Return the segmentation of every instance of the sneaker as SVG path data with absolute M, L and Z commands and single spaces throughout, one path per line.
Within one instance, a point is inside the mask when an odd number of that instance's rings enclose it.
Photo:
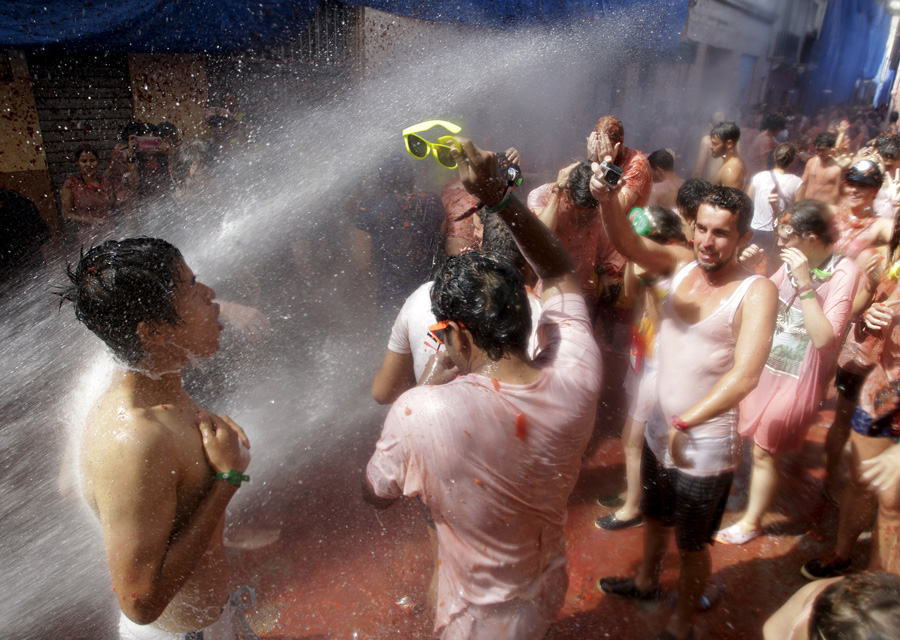
M 832 552 L 820 559 L 814 559 L 809 561 L 802 566 L 800 571 L 803 577 L 809 580 L 817 580 L 835 577 L 839 575 L 843 575 L 851 567 L 851 559 L 842 560 L 838 558 L 834 552 Z

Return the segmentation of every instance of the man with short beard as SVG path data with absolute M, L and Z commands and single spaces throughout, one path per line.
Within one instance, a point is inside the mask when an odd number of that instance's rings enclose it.
M 602 217 L 614 245 L 628 259 L 654 273 L 674 273 L 669 295 L 662 307 L 662 321 L 657 341 L 659 397 L 657 406 L 647 425 L 642 465 L 644 536 L 644 558 L 634 578 L 601 578 L 599 585 L 604 592 L 627 598 L 646 600 L 658 598 L 660 565 L 666 552 L 669 526 L 674 528 L 682 562 L 677 607 L 659 639 L 684 639 L 692 636 L 692 619 L 711 572 L 709 548 L 724 511 L 733 476 L 738 442 L 736 437 L 738 403 L 756 386 L 768 356 L 775 327 L 778 293 L 771 281 L 746 273 L 737 261 L 738 252 L 751 240 L 752 204 L 747 195 L 732 187 L 714 186 L 701 199 L 695 224 L 693 251 L 677 245 L 660 245 L 643 238 L 633 231 L 599 172 L 594 175 L 592 191 L 601 204 Z

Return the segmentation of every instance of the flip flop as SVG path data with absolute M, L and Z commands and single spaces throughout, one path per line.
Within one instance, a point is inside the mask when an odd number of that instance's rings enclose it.
M 715 541 L 728 545 L 743 545 L 755 539 L 760 536 L 762 532 L 758 529 L 750 532 L 746 532 L 742 530 L 738 522 L 726 528 L 719 530 L 715 536 Z

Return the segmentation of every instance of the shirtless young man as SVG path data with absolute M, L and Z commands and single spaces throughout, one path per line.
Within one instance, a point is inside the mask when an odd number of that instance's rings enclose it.
M 669 296 L 663 305 L 661 327 L 657 338 L 659 395 L 658 405 L 647 425 L 642 469 L 644 532 L 644 556 L 635 578 L 605 578 L 600 581 L 602 591 L 627 598 L 648 599 L 659 597 L 659 569 L 666 552 L 669 527 L 674 526 L 682 564 L 678 587 L 678 606 L 659 639 L 691 638 L 693 617 L 711 571 L 709 547 L 722 516 L 732 480 L 737 444 L 737 408 L 740 401 L 756 386 L 768 356 L 775 327 L 778 293 L 771 281 L 747 274 L 736 260 L 740 249 L 749 242 L 752 205 L 748 197 L 734 188 L 715 186 L 702 198 L 695 223 L 693 251 L 677 245 L 659 245 L 637 235 L 596 173 L 591 190 L 601 203 L 603 218 L 611 239 L 623 256 L 652 272 L 675 273 Z
M 814 140 L 816 155 L 807 162 L 802 178 L 802 183 L 797 194 L 797 201 L 805 199 L 815 199 L 825 202 L 830 205 L 836 205 L 839 198 L 842 173 L 842 169 L 833 158 L 833 154 L 836 142 L 835 134 L 828 132 L 818 134 Z
M 203 630 L 204 640 L 235 639 L 236 613 L 229 594 L 229 571 L 222 543 L 226 508 L 240 485 L 250 460 L 249 443 L 242 429 L 226 416 L 219 417 L 202 410 L 182 388 L 182 370 L 191 356 L 211 356 L 219 349 L 219 309 L 213 290 L 197 280 L 177 249 L 163 240 L 136 238 L 107 242 L 90 250 L 69 274 L 73 285 L 63 296 L 74 303 L 77 318 L 108 345 L 124 366 L 90 412 L 80 449 L 80 468 L 83 496 L 100 521 L 113 588 L 122 614 L 119 630 L 123 640 L 183 639 L 186 633 Z
M 647 156 L 651 169 L 653 182 L 647 206 L 657 205 L 672 209 L 677 208 L 677 197 L 678 191 L 684 182 L 677 174 L 674 169 L 675 159 L 674 153 L 668 149 L 660 149 Z
M 723 163 L 710 182 L 715 185 L 720 185 L 743 190 L 747 179 L 747 172 L 745 164 L 739 156 L 737 147 L 741 134 L 739 127 L 733 122 L 722 122 L 710 131 L 710 153 L 713 158 L 723 158 Z

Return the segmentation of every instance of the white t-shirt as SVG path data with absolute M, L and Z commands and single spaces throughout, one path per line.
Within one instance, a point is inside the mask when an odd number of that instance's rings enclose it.
M 431 354 L 445 350 L 428 329 L 437 321 L 431 310 L 431 290 L 433 282 L 429 281 L 417 288 L 405 301 L 394 323 L 388 345 L 388 349 L 398 354 L 412 354 L 413 360 L 415 379 L 420 380 Z M 528 296 L 531 309 L 532 330 L 528 345 L 528 355 L 533 358 L 537 356 L 538 348 L 537 327 L 542 312 L 540 298 L 529 291 Z
M 751 225 L 753 230 L 773 231 L 773 211 L 768 199 L 775 184 L 773 176 L 777 179 L 780 192 L 780 203 L 782 212 L 795 201 L 797 193 L 802 182 L 801 178 L 793 174 L 764 171 L 753 176 L 751 183 L 754 189 L 754 215 Z

